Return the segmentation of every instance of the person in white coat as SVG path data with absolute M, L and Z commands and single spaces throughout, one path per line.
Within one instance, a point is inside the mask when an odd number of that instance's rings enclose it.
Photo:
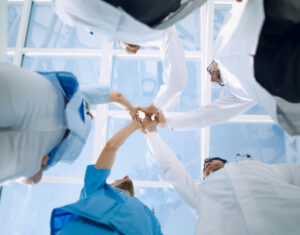
M 147 113 L 157 113 L 161 111 L 167 112 L 173 110 L 187 84 L 188 75 L 186 66 L 184 49 L 175 26 L 173 26 L 162 32 L 161 36 L 158 40 L 142 43 L 140 47 L 140 45 L 136 45 L 120 42 L 121 46 L 130 54 L 136 54 L 141 46 L 154 46 L 159 48 L 160 50 L 161 57 L 163 69 L 163 76 L 162 74 L 163 83 L 160 87 L 159 91 L 152 103 L 148 106 L 143 108 L 140 107 L 141 110 Z
M 142 42 L 153 41 L 160 37 L 161 33 L 167 28 L 183 18 L 206 2 L 208 0 L 188 0 L 156 1 L 141 1 L 91 0 L 87 1 L 81 0 L 52 0 L 54 9 L 61 20 L 68 25 L 79 27 L 79 26 L 87 28 L 89 31 L 103 34 L 109 40 L 118 40 L 134 44 L 138 44 Z M 159 11 L 164 12 L 160 17 L 154 16 L 156 22 L 153 21 L 151 13 L 152 14 L 156 15 Z M 149 23 L 141 20 L 144 16 L 150 19 Z M 132 13 L 137 10 L 136 14 Z M 149 13 L 149 17 L 145 16 Z
M 300 103 L 291 103 L 280 97 L 274 96 L 270 93 L 256 81 L 254 73 L 254 66 L 253 64 L 260 31 L 264 21 L 264 14 L 263 1 L 257 0 L 245 1 L 241 4 L 235 4 L 232 15 L 228 22 L 220 33 L 216 41 L 215 62 L 208 68 L 212 81 L 221 82 L 225 85 L 224 88 L 228 90 L 228 95 L 217 100 L 213 103 L 202 107 L 196 110 L 180 114 L 175 114 L 165 120 L 161 114 L 162 126 L 170 128 L 174 130 L 190 130 L 224 122 L 246 111 L 256 104 L 262 106 L 265 110 L 278 125 L 290 135 L 300 135 Z
M 219 158 L 207 159 L 204 165 L 203 174 L 204 178 L 204 182 L 196 182 L 186 170 L 181 162 L 173 151 L 161 138 L 156 131 L 157 122 L 147 118 L 142 122 L 148 133 L 145 138 L 152 153 L 160 167 L 165 178 L 174 188 L 179 195 L 196 214 L 198 218 L 198 222 L 195 233 L 200 235 L 225 235 L 229 234 L 248 235 L 280 235 L 284 234 L 295 235 L 300 234 L 299 220 L 300 216 L 300 164 L 283 164 L 271 165 L 252 160 L 225 164 L 226 160 Z

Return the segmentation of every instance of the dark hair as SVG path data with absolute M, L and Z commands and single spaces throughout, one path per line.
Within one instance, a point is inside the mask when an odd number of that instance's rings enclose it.
M 117 185 L 115 187 L 119 188 L 124 191 L 128 191 L 131 196 L 134 196 L 134 187 L 133 182 L 129 179 L 128 179 Z
M 213 158 L 209 158 L 205 159 L 204 164 L 208 162 L 210 162 L 214 160 L 218 160 L 224 163 L 224 164 L 228 161 L 222 158 L 216 157 Z

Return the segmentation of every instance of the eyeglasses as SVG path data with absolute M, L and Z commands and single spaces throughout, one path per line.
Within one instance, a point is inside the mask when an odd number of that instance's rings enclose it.
M 212 73 L 211 68 L 214 63 L 217 63 L 213 60 L 209 66 L 207 67 L 207 71 L 210 77 L 212 77 L 212 76 L 214 72 L 216 76 L 220 78 L 221 81 L 220 82 L 216 82 L 221 86 L 224 86 L 225 85 L 222 80 L 221 76 L 220 71 L 213 71 Z

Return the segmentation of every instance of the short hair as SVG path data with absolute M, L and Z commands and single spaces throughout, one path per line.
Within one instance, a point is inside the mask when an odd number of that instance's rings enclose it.
M 134 186 L 132 180 L 128 179 L 115 186 L 116 187 L 124 191 L 128 191 L 130 195 L 130 196 L 134 196 Z
M 214 158 L 208 158 L 204 160 L 204 164 L 210 162 L 214 160 L 218 160 L 224 163 L 224 164 L 227 163 L 227 160 L 222 158 L 216 157 L 212 157 Z

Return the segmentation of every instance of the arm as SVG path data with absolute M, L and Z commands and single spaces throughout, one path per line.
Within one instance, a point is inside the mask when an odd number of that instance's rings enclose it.
M 187 72 L 185 63 L 185 59 L 184 50 L 181 42 L 178 36 L 175 26 L 174 26 L 167 30 L 166 30 L 162 37 L 161 42 L 160 50 L 163 67 L 163 80 L 164 84 L 160 88 L 158 94 L 152 104 L 159 109 L 166 111 L 170 111 L 173 109 L 186 85 L 187 81 Z
M 107 85 L 98 84 L 96 85 L 81 86 L 80 88 L 82 96 L 90 105 L 109 103 L 113 102 L 117 105 L 125 109 L 129 112 L 132 117 L 134 117 L 136 113 L 136 108 L 132 106 L 130 102 L 128 100 L 122 93 L 114 91 L 110 91 L 110 89 Z
M 171 148 L 164 142 L 156 132 L 152 132 L 144 136 L 145 137 L 148 145 L 152 153 L 159 165 L 164 176 L 169 183 L 172 184 L 175 190 L 186 203 L 193 209 L 197 209 L 198 205 L 198 202 L 200 198 L 200 185 L 195 182 L 190 175 L 186 170 Z
M 113 102 L 117 105 L 121 107 L 129 112 L 132 118 L 134 118 L 136 114 L 137 108 L 132 106 L 130 102 L 128 100 L 123 94 L 119 92 L 111 91 L 110 94 L 110 96 L 107 102 L 108 103 Z
M 126 126 L 119 131 L 112 137 L 109 139 L 101 153 L 97 161 L 96 160 L 95 168 L 100 169 L 111 169 L 114 163 L 116 155 L 116 153 L 120 147 L 134 131 L 138 129 L 139 125 L 137 121 L 133 120 Z
M 108 102 L 110 95 L 111 92 L 109 86 L 101 84 L 93 84 L 95 85 L 90 85 L 80 86 L 81 96 L 82 94 L 83 99 L 87 101 L 90 105 L 102 104 Z
M 247 99 L 243 99 L 236 97 L 232 95 L 228 95 L 219 99 L 213 103 L 192 111 L 173 115 L 171 117 L 167 117 L 165 121 L 161 123 L 162 125 L 175 130 L 189 130 L 201 128 L 211 125 L 221 123 L 229 120 L 239 114 L 244 112 L 253 106 L 255 103 L 254 101 Z
M 145 129 L 149 134 L 145 135 L 146 140 L 149 147 L 153 155 L 156 159 L 167 181 L 171 183 L 177 192 L 188 205 L 193 209 L 197 209 L 200 195 L 199 188 L 200 190 L 200 185 L 195 182 L 190 175 L 186 170 L 181 162 L 173 151 L 159 136 L 156 131 L 156 126 L 158 122 L 157 118 L 152 121 L 148 116 L 143 120 L 142 124 Z

